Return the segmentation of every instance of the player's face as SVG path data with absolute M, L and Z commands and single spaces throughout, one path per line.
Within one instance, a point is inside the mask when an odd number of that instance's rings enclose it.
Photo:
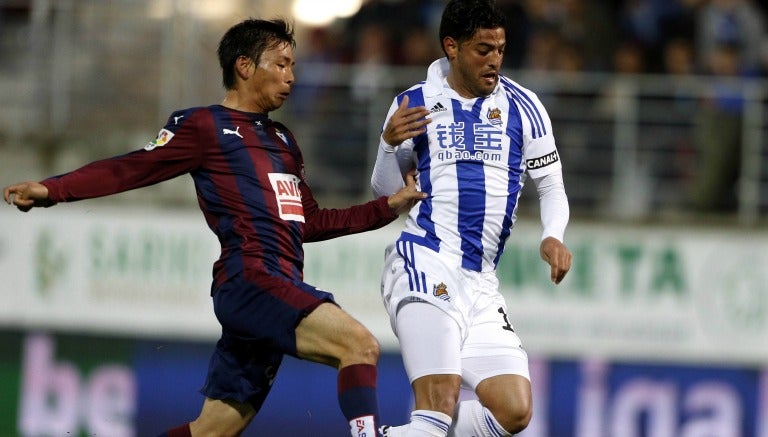
M 471 98 L 488 96 L 492 93 L 498 83 L 503 54 L 506 44 L 504 28 L 496 28 L 494 29 L 481 29 L 475 32 L 472 38 L 459 44 L 446 45 L 448 55 L 451 62 L 451 85 L 462 97 Z
M 254 102 L 259 112 L 268 112 L 278 109 L 289 96 L 294 79 L 293 68 L 295 63 L 293 49 L 289 43 L 282 43 L 273 47 L 267 48 L 260 57 L 258 65 L 254 64 L 254 70 L 250 82 L 250 89 L 252 93 Z

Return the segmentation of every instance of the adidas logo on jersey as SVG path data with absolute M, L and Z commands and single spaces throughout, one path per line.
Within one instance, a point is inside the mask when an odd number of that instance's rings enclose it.
M 438 102 L 429 110 L 430 114 L 434 113 L 439 112 L 447 111 L 448 109 L 445 107 L 439 102 Z

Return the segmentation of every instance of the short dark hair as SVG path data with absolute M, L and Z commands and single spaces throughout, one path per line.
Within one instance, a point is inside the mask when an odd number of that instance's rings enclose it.
M 459 43 L 466 41 L 472 38 L 476 31 L 483 29 L 494 29 L 499 27 L 506 28 L 506 21 L 503 13 L 496 5 L 494 0 L 450 0 L 443 11 L 439 31 L 439 39 L 440 45 L 444 52 L 443 41 L 446 37 L 451 37 Z
M 264 51 L 286 42 L 295 48 L 296 44 L 292 24 L 283 19 L 264 20 L 258 19 L 247 19 L 231 27 L 223 36 L 219 44 L 217 52 L 222 73 L 222 84 L 227 89 L 232 89 L 235 85 L 235 72 L 234 68 L 236 60 L 241 56 L 250 57 L 255 63 L 259 62 L 260 57 Z

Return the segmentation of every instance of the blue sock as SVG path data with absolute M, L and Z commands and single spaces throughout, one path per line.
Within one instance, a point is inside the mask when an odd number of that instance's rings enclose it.
M 375 428 L 378 421 L 378 405 L 376 384 L 377 374 L 377 369 L 375 365 L 365 364 L 358 364 L 340 368 L 338 376 L 338 398 L 340 407 L 345 417 L 349 421 L 353 436 L 367 432 L 369 437 L 375 435 Z

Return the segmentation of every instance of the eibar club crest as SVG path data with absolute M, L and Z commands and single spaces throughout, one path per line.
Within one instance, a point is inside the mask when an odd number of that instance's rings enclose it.
M 286 135 L 281 131 L 277 129 L 276 128 L 275 132 L 278 137 L 285 143 L 288 144 L 288 139 Z
M 450 301 L 450 297 L 448 293 L 447 286 L 445 283 L 442 282 L 433 286 L 433 295 L 441 299 L 446 301 Z

